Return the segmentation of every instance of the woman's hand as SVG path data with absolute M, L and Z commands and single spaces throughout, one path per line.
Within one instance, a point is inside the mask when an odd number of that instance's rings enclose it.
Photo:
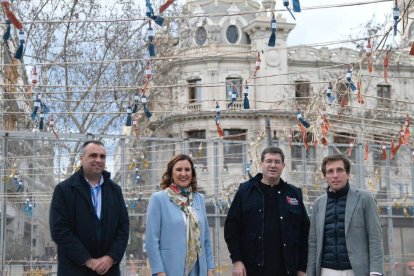
M 214 276 L 214 270 L 212 269 L 208 269 L 208 274 L 206 275 L 210 276 Z
M 166 276 L 168 275 L 164 272 L 160 272 L 155 275 L 159 276 Z

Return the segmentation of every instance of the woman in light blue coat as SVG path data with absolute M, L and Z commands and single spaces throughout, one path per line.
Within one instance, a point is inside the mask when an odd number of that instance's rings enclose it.
M 149 260 L 152 275 L 163 276 L 214 276 L 214 260 L 211 246 L 208 223 L 206 214 L 204 196 L 197 192 L 197 181 L 193 162 L 189 156 L 181 154 L 172 158 L 168 164 L 160 185 L 163 190 L 153 194 L 150 198 L 147 213 L 147 221 L 145 237 L 145 246 Z

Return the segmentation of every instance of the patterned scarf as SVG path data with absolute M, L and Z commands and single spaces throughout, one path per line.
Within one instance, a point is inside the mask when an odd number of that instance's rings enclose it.
M 186 226 L 186 232 L 187 248 L 185 270 L 184 275 L 188 275 L 193 267 L 197 260 L 197 257 L 201 255 L 200 233 L 199 224 L 199 220 L 197 215 L 195 211 L 192 207 L 193 198 L 193 194 L 191 190 L 191 187 L 187 189 L 184 189 L 172 183 L 166 190 L 169 197 L 172 202 L 179 206 L 186 216 L 187 221 Z

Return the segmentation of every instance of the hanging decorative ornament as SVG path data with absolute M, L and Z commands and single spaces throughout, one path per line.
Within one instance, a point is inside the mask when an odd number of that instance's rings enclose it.
M 159 10 L 159 13 L 163 13 L 175 0 L 168 0 L 162 5 L 161 6 Z
M 332 104 L 335 99 L 335 97 L 331 94 L 333 93 L 333 89 L 332 82 L 330 82 L 329 81 L 328 86 L 326 90 L 326 94 L 327 102 L 330 104 Z
M 277 22 L 276 21 L 274 11 L 272 16 L 271 23 L 271 35 L 268 42 L 268 46 L 271 47 L 275 47 L 276 39 Z M 288 10 L 290 11 L 289 7 Z M 293 14 L 292 15 L 293 17 Z
M 395 0 L 394 3 L 393 13 L 394 25 L 394 36 L 396 36 L 398 31 L 397 28 L 398 23 L 400 14 L 400 11 L 398 5 L 397 0 Z
M 405 125 L 404 138 L 407 142 L 408 143 L 410 136 L 410 129 L 409 131 L 410 123 L 410 119 L 408 114 L 407 113 L 406 118 Z
M 296 20 L 296 19 L 289 7 L 289 0 L 283 0 L 283 4 L 286 8 L 287 10 L 291 15 L 294 20 Z
M 367 67 L 368 72 L 371 73 L 373 72 L 373 66 L 372 51 L 371 38 L 368 38 L 368 40 L 366 48 Z
M 352 80 L 352 72 L 353 70 L 351 65 L 349 63 L 348 65 L 348 69 L 346 74 L 346 78 L 347 82 L 346 84 L 349 89 L 351 89 L 352 92 L 355 92 L 357 88 L 356 87 L 355 83 Z
M 387 84 L 388 82 L 388 74 L 389 58 L 389 51 L 387 50 L 385 54 L 383 63 L 384 75 L 384 80 Z
M 238 92 L 236 87 L 235 85 L 231 83 L 230 85 L 231 89 L 230 94 L 231 100 L 230 102 L 227 106 L 227 108 L 230 108 L 234 103 L 236 101 Z
M 360 80 L 358 80 L 357 84 L 357 88 L 358 92 L 357 93 L 357 99 L 358 103 L 362 105 L 362 104 L 366 103 L 365 102 L 362 95 L 362 81 Z
M 348 156 L 350 157 L 352 155 L 352 151 L 355 143 L 355 138 L 353 138 L 350 143 L 348 149 Z
M 387 159 L 387 155 L 386 148 L 385 140 L 383 139 L 381 148 L 382 152 L 381 160 L 385 160 Z
M 298 0 L 292 0 L 293 11 L 296 12 L 300 13 L 301 12 L 300 1 Z
M 55 130 L 55 124 L 53 114 L 50 114 L 49 119 L 49 131 L 51 131 L 58 140 L 59 138 L 59 137 L 56 131 Z
M 5 22 L 6 26 L 6 30 L 4 34 L 3 33 L 3 38 L 4 42 L 8 42 L 6 41 L 10 40 L 11 36 L 11 24 L 10 20 L 6 19 Z
M 153 115 L 152 114 L 149 110 L 147 104 L 147 97 L 144 95 L 142 95 L 141 98 L 141 100 L 144 112 L 147 118 L 149 118 Z
M 148 49 L 150 57 L 154 57 L 156 56 L 155 52 L 154 39 L 154 30 L 151 26 L 151 21 L 148 21 L 149 26 L 148 29 L 148 35 L 147 35 L 149 46 L 148 44 Z
M 309 128 L 310 126 L 310 125 L 303 117 L 301 112 L 299 110 L 297 113 L 297 118 L 301 125 L 302 125 L 306 128 Z
M 14 56 L 15 59 L 22 60 L 24 51 L 24 45 L 26 40 L 25 36 L 25 32 L 21 29 L 19 31 L 18 37 L 19 35 L 19 45 Z
M 223 129 L 222 129 L 220 124 L 221 116 L 221 109 L 218 103 L 218 101 L 216 101 L 216 114 L 214 119 L 216 124 L 217 132 L 220 138 L 224 137 L 224 133 Z
M 126 110 L 127 115 L 126 126 L 132 126 L 132 109 L 128 106 Z
M 244 94 L 243 107 L 245 109 L 250 109 L 249 99 L 248 98 L 250 91 L 250 89 L 248 85 L 247 80 L 246 83 L 244 87 L 244 92 L 243 90 Z
M 147 16 L 153 20 L 154 20 L 155 23 L 160 26 L 163 26 L 164 22 L 164 18 L 162 16 L 156 15 L 154 14 L 154 10 L 153 8 L 150 0 L 146 0 L 146 16 Z
M 364 160 L 368 160 L 369 156 L 369 145 L 367 141 L 364 146 Z

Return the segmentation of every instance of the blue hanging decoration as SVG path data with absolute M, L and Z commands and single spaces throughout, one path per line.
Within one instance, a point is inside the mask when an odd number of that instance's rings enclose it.
M 400 15 L 400 11 L 398 5 L 397 0 L 395 0 L 395 3 L 393 11 L 394 26 L 393 24 L 394 30 L 394 36 L 398 35 L 397 34 L 397 26 Z
M 158 15 L 158 16 L 154 14 L 154 10 L 150 1 L 151 0 L 146 0 L 146 16 L 147 16 L 153 20 L 154 20 L 155 23 L 160 26 L 163 26 L 164 20 L 164 18 L 162 16 Z
M 332 104 L 335 99 L 336 98 L 332 95 L 333 87 L 331 82 L 330 81 L 326 90 L 326 96 L 328 103 Z
M 40 112 L 39 119 L 39 130 L 41 130 L 41 132 L 44 128 L 44 120 L 45 114 L 43 110 Z
M 217 123 L 220 123 L 221 115 L 221 109 L 217 101 L 216 102 L 216 114 L 214 119 L 217 125 Z
M 132 111 L 130 107 L 127 107 L 127 115 L 126 126 L 132 126 Z
M 348 65 L 348 69 L 346 74 L 346 78 L 347 82 L 346 85 L 353 91 L 351 92 L 355 92 L 357 89 L 357 88 L 355 84 L 352 80 L 352 70 L 350 65 Z
M 252 160 L 250 160 L 250 163 L 246 164 L 246 172 L 249 177 L 249 179 L 253 178 L 253 176 L 251 174 L 251 170 Z
M 306 128 L 309 128 L 310 126 L 310 125 L 303 117 L 301 113 L 302 112 L 298 112 L 297 114 L 297 118 L 300 123 Z
M 24 209 L 24 211 L 27 215 L 31 216 L 33 212 L 33 208 L 35 207 L 34 202 L 33 204 L 29 198 L 26 198 L 23 209 Z
M 224 137 L 224 132 L 220 124 L 221 116 L 221 109 L 217 101 L 216 102 L 216 114 L 214 119 L 216 123 L 217 132 L 219 136 L 220 137 Z
M 23 189 L 23 181 L 21 180 L 19 180 L 16 188 L 16 192 L 22 191 Z
M 143 192 L 141 191 L 140 191 L 137 199 L 138 203 L 141 199 L 142 201 L 143 196 Z
M 41 101 L 40 97 L 41 98 L 39 94 L 36 94 L 34 102 L 33 110 L 31 116 L 32 121 L 34 121 L 36 119 L 37 113 L 41 106 Z
M 301 12 L 301 9 L 299 0 L 292 0 L 293 11 L 296 12 Z
M 143 107 L 144 112 L 148 119 L 149 118 L 153 115 L 152 114 L 149 110 L 147 106 L 147 97 L 144 95 L 142 95 L 141 100 Z
M 244 96 L 243 105 L 244 109 L 250 109 L 249 99 L 248 98 L 250 91 L 250 89 L 247 83 L 247 80 L 246 83 L 244 87 L 244 94 L 243 92 Z
M 138 107 L 139 101 L 139 96 L 137 92 L 135 95 L 134 93 L 134 103 L 132 111 L 132 113 L 137 113 L 138 111 L 139 105 Z
M 231 102 L 227 105 L 227 108 L 229 108 L 233 105 L 237 98 L 237 89 L 235 85 L 234 84 L 230 84 L 231 86 L 231 90 L 230 94 L 231 98 Z
M 139 184 L 141 179 L 139 171 L 139 169 L 137 166 L 135 169 L 135 184 Z
M 273 13 L 271 21 L 271 35 L 269 39 L 268 45 L 269 47 L 273 47 L 275 46 L 276 38 L 276 34 L 277 24 L 274 13 Z
M 149 43 L 148 49 L 150 57 L 154 57 L 156 56 L 155 52 L 154 39 L 154 30 L 151 26 L 151 21 L 149 21 L 148 36 L 147 36 Z
M 23 56 L 25 40 L 25 32 L 23 30 L 19 30 L 19 44 L 18 49 L 17 49 L 14 57 L 19 60 L 21 60 Z
M 293 18 L 295 21 L 296 19 L 293 13 L 289 7 L 289 0 L 283 0 L 283 4 L 286 8 Z
M 6 30 L 4 34 L 3 35 L 3 39 L 5 42 L 9 40 L 10 40 L 11 36 L 11 24 L 10 20 L 6 19 L 5 22 L 6 26 Z

